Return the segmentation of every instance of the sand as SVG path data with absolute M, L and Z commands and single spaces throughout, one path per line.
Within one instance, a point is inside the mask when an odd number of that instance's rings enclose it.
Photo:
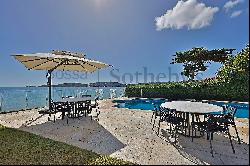
M 100 154 L 108 155 L 140 164 L 172 164 L 176 165 L 203 164 L 228 164 L 232 165 L 249 164 L 249 119 L 237 119 L 237 124 L 242 144 L 237 144 L 236 138 L 233 142 L 236 152 L 234 155 L 230 145 L 229 139 L 222 135 L 215 135 L 213 142 L 214 152 L 214 158 L 211 156 L 209 142 L 205 138 L 195 138 L 193 143 L 190 137 L 178 136 L 178 142 L 175 146 L 169 138 L 169 134 L 165 129 L 168 127 L 163 123 L 159 135 L 156 134 L 157 128 L 152 129 L 151 119 L 152 111 L 126 109 L 114 107 L 112 100 L 103 100 L 99 102 L 100 110 L 99 121 L 93 120 L 89 117 L 83 117 L 74 119 L 68 118 L 61 120 L 60 113 L 56 114 L 55 121 L 48 121 L 48 115 L 39 115 L 37 109 L 16 112 L 14 113 L 0 114 L 0 124 L 10 127 L 16 128 L 49 138 L 82 148 L 90 150 Z M 232 128 L 231 132 L 234 136 L 234 131 Z M 50 118 L 53 120 L 53 116 Z

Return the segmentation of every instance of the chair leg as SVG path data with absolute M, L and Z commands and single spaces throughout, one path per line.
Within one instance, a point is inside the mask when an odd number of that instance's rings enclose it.
M 227 126 L 227 130 L 230 142 L 233 152 L 234 154 L 235 152 L 235 150 L 232 142 L 231 135 L 229 131 L 229 128 Z
M 154 130 L 155 124 L 156 115 L 155 112 L 153 112 L 151 122 L 151 124 L 154 118 L 153 127 Z
M 158 127 L 158 131 L 157 135 L 159 135 L 160 129 L 160 118 L 159 120 Z
M 212 142 L 211 135 L 212 133 L 207 134 L 211 136 L 209 137 L 210 145 L 210 151 L 211 149 L 210 153 L 212 154 L 212 157 L 214 157 L 213 152 Z
M 195 133 L 194 131 L 195 135 L 196 138 L 196 131 L 197 133 L 196 128 L 195 126 L 194 129 Z
M 153 122 L 153 129 L 155 126 L 156 116 L 155 115 Z
M 153 118 L 155 113 L 154 111 L 151 117 L 151 124 L 153 122 Z
M 177 141 L 176 141 L 178 129 L 177 125 L 175 128 L 175 143 L 174 141 L 175 145 Z
M 193 141 L 193 124 L 191 124 L 192 136 L 191 135 L 192 139 L 192 143 Z
M 233 125 L 235 129 L 238 141 L 239 144 L 241 144 L 241 141 L 239 136 L 238 133 L 235 123 Z
M 172 125 L 170 121 L 170 133 L 172 136 Z

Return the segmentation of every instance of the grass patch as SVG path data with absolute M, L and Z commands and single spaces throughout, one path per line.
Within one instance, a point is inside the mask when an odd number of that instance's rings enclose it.
M 132 165 L 132 163 L 117 159 L 107 156 L 103 156 L 87 150 L 82 149 L 63 143 L 59 142 L 33 134 L 15 129 L 5 127 L 0 124 L 0 165 L 11 165 L 15 164 L 20 165 L 78 165 Z

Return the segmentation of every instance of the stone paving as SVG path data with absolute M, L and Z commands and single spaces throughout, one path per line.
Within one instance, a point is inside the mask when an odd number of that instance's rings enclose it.
M 93 151 L 100 154 L 105 154 L 139 164 L 168 165 L 213 164 L 225 164 L 236 165 L 249 164 L 249 145 L 248 143 L 249 135 L 248 131 L 249 127 L 249 119 L 238 119 L 237 123 L 241 138 L 244 142 L 238 145 L 236 141 L 233 141 L 236 152 L 234 155 L 228 139 L 222 135 L 215 135 L 213 142 L 214 152 L 214 157 L 211 156 L 209 142 L 205 138 L 196 138 L 192 143 L 191 138 L 179 135 L 177 145 L 173 144 L 166 129 L 168 127 L 163 123 L 159 136 L 156 133 L 157 128 L 152 129 L 151 119 L 152 111 L 136 110 L 114 107 L 112 100 L 104 100 L 99 103 L 100 109 L 99 121 L 93 120 L 87 117 L 73 119 L 69 118 L 67 124 L 67 118 L 61 121 L 59 112 L 55 117 L 55 123 L 48 120 L 48 115 L 39 115 L 37 110 L 27 110 L 14 113 L 0 114 L 0 124 L 10 127 L 18 128 L 18 129 L 40 135 L 44 137 L 67 143 L 75 146 Z M 234 134 L 233 129 L 231 134 Z

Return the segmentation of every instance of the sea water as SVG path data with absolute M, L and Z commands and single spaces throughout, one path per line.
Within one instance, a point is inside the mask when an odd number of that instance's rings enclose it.
M 48 88 L 46 87 L 7 87 L 1 88 L 0 86 L 0 111 L 3 112 L 17 111 L 17 110 L 48 106 Z M 82 95 L 91 95 L 92 100 L 94 100 L 98 95 L 100 99 L 102 99 L 115 98 L 124 96 L 125 87 L 121 87 L 69 87 L 53 87 L 52 90 L 52 100 L 55 101 L 60 100 L 62 97 L 67 96 L 71 96 L 78 97 Z

